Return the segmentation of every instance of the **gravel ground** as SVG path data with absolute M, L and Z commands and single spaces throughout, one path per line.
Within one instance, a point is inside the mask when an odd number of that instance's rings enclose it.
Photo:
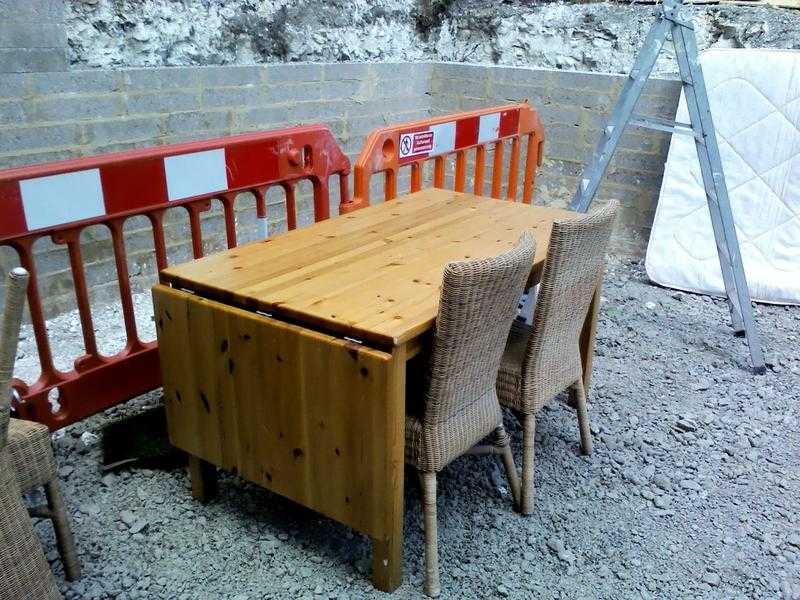
M 639 263 L 612 263 L 604 293 L 590 410 L 595 440 L 594 456 L 580 457 L 575 413 L 559 402 L 541 412 L 537 427 L 537 512 L 526 519 L 512 512 L 500 466 L 489 457 L 465 457 L 451 464 L 440 476 L 439 521 L 443 598 L 800 598 L 800 439 L 798 431 L 800 356 L 800 309 L 760 305 L 756 315 L 770 359 L 768 374 L 755 377 L 746 368 L 746 345 L 729 333 L 724 302 L 650 286 Z M 363 536 L 231 475 L 221 477 L 219 499 L 206 506 L 192 500 L 185 472 L 133 469 L 102 475 L 100 449 L 93 436 L 106 421 L 160 402 L 155 392 L 67 429 L 56 441 L 60 470 L 84 567 L 83 580 L 63 587 L 67 598 L 165 599 L 380 598 L 369 583 L 370 545 Z M 406 474 L 405 579 L 394 599 L 422 597 L 422 521 L 416 477 Z M 50 323 L 60 350 L 77 342 L 68 314 Z M 49 558 L 56 560 L 54 539 L 48 525 L 39 524 Z M 518 463 L 521 439 L 515 422 L 508 418 Z M 20 354 L 31 355 L 28 338 Z M 60 580 L 63 573 L 57 559 L 54 565 Z

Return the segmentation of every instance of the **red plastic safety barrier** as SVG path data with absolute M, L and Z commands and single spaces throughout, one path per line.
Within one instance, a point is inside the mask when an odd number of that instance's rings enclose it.
M 512 201 L 516 199 L 521 143 L 525 140 L 526 146 L 522 202 L 531 203 L 536 167 L 541 165 L 544 137 L 544 130 L 536 111 L 527 102 L 438 117 L 375 130 L 370 135 L 354 166 L 354 195 L 352 201 L 342 201 L 339 213 L 346 213 L 369 205 L 371 175 L 384 172 L 384 200 L 390 200 L 397 195 L 398 170 L 409 165 L 411 172 L 410 190 L 414 192 L 421 189 L 423 164 L 430 159 L 434 161 L 433 186 L 442 188 L 445 184 L 445 161 L 448 156 L 455 155 L 454 187 L 455 191 L 465 191 L 468 151 L 475 151 L 473 193 L 483 196 L 487 147 L 493 146 L 491 197 L 501 198 L 505 146 L 509 141 L 511 145 L 507 177 L 506 198 Z
M 158 387 L 161 381 L 156 342 L 143 343 L 137 335 L 123 231 L 125 220 L 138 215 L 147 216 L 152 226 L 157 269 L 168 266 L 162 219 L 170 207 L 181 206 L 188 212 L 194 257 L 203 256 L 200 214 L 210 209 L 212 199 L 218 199 L 223 206 L 227 247 L 237 246 L 233 204 L 238 192 L 253 192 L 261 235 L 267 236 L 266 189 L 274 184 L 284 188 L 288 229 L 296 228 L 294 184 L 304 179 L 313 185 L 315 221 L 329 218 L 328 177 L 339 174 L 340 198 L 348 201 L 349 162 L 326 126 L 312 125 L 124 152 L 0 171 L 0 245 L 14 247 L 22 265 L 31 273 L 28 298 L 41 369 L 39 380 L 27 383 L 15 378 L 12 383 L 16 398 L 13 405 L 19 416 L 47 424 L 52 429 L 60 428 Z M 33 249 L 36 240 L 46 236 L 67 247 L 86 353 L 75 361 L 73 370 L 64 373 L 54 366 L 38 285 Z M 80 244 L 81 230 L 96 223 L 107 226 L 111 234 L 127 342 L 123 350 L 114 356 L 101 356 L 96 341 Z M 60 409 L 53 413 L 48 397 L 56 388 Z

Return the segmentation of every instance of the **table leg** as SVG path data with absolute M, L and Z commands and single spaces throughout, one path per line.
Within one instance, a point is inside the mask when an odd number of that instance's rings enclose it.
M 392 361 L 389 366 L 389 377 L 387 395 L 386 431 L 392 432 L 387 442 L 387 453 L 386 457 L 388 472 L 387 482 L 390 487 L 389 493 L 391 500 L 385 507 L 383 517 L 384 523 L 382 529 L 387 532 L 387 538 L 372 538 L 373 556 L 373 585 L 378 589 L 385 592 L 392 592 L 401 585 L 403 574 L 404 459 L 405 427 L 406 363 L 409 353 L 407 347 L 403 345 L 394 349 Z
M 217 471 L 216 466 L 206 461 L 189 454 L 189 473 L 191 484 L 193 497 L 202 502 L 207 502 L 213 499 L 217 492 Z
M 372 565 L 373 571 L 372 578 L 375 588 L 385 592 L 392 592 L 402 584 L 402 550 L 403 544 L 402 521 L 398 532 L 387 540 L 372 539 L 372 546 L 373 558 Z
M 596 336 L 597 324 L 599 314 L 602 280 L 598 285 L 592 298 L 580 337 L 580 348 L 583 371 L 584 388 L 587 394 L 589 393 Z

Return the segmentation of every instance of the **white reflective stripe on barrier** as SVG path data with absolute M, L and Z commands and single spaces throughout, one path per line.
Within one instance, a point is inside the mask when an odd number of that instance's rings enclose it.
M 166 157 L 164 162 L 169 202 L 195 196 L 226 190 L 228 186 L 228 182 L 224 149 L 218 149 Z
M 500 136 L 500 112 L 480 116 L 479 120 L 478 143 L 481 144 L 497 140 Z
M 36 229 L 54 226 L 104 215 L 105 209 L 99 169 L 90 169 L 19 181 L 20 193 L 26 221 L 29 229 Z

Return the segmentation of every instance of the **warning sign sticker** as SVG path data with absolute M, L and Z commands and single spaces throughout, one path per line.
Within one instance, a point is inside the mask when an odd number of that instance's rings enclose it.
M 423 131 L 404 134 L 400 134 L 399 147 L 399 156 L 401 159 L 409 157 L 428 153 L 433 149 L 434 141 L 434 131 Z

